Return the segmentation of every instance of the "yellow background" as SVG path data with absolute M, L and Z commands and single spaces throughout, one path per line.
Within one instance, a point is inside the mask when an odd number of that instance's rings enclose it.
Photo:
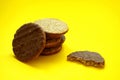
M 120 80 L 120 48 L 119 50 L 120 42 L 120 1 L 118 0 L 65 0 L 0 0 L 0 80 L 64 80 L 116 80 Z M 42 19 L 43 18 L 57 18 L 67 23 L 69 27 L 69 32 L 64 36 L 66 36 L 66 40 L 61 51 L 58 54 L 49 56 L 41 56 L 37 59 L 28 63 L 23 63 L 17 60 L 14 56 L 12 49 L 12 42 L 15 31 L 22 25 L 29 22 L 32 22 L 38 19 Z M 66 56 L 72 52 L 77 51 L 79 50 L 86 50 L 98 52 L 105 58 L 105 68 L 103 69 L 99 69 L 92 67 L 87 67 L 81 64 L 73 63 L 75 62 L 70 62 L 66 60 Z

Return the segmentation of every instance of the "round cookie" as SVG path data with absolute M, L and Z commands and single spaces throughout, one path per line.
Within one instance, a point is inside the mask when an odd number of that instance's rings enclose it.
M 46 43 L 45 48 L 50 48 L 61 45 L 65 40 L 65 36 L 63 34 L 60 38 L 52 39 L 47 40 Z
M 43 51 L 40 55 L 50 55 L 58 53 L 62 48 L 62 45 L 57 46 L 52 48 L 45 48 Z
M 13 51 L 17 59 L 24 62 L 31 60 L 38 57 L 45 47 L 46 41 L 46 37 L 45 33 L 42 28 L 38 25 L 33 23 L 29 23 L 22 25 L 16 32 L 14 36 L 13 43 L 12 41 Z
M 67 24 L 60 20 L 52 18 L 45 18 L 47 19 L 43 19 L 41 20 L 35 21 L 35 23 L 41 26 L 46 33 L 46 35 L 47 39 L 58 38 L 62 35 L 66 33 L 68 31 L 68 27 Z

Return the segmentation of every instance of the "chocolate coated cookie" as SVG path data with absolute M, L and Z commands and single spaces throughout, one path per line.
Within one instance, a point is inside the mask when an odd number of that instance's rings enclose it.
M 33 23 L 29 23 L 22 25 L 16 32 L 14 36 L 13 43 L 12 41 L 13 51 L 17 59 L 21 61 L 28 61 L 38 57 L 41 53 L 45 47 L 46 42 L 46 38 L 45 33 L 42 28 L 38 25 Z
M 48 18 L 44 19 L 35 21 L 35 23 L 41 26 L 46 33 L 46 38 L 49 39 L 58 38 L 62 35 L 66 33 L 68 31 L 68 27 L 67 24 L 60 20 L 52 18 Z
M 74 52 L 70 54 L 67 56 L 67 60 L 72 61 L 76 61 L 88 66 L 102 67 L 104 67 L 104 62 L 105 64 L 104 59 L 99 53 L 87 51 L 77 51 L 75 52 Z
M 62 46 L 60 45 L 52 48 L 45 48 L 41 54 L 39 55 L 49 55 L 58 53 L 62 48 Z
M 46 40 L 46 43 L 45 48 L 51 48 L 62 44 L 65 40 L 65 36 L 63 34 L 60 38 L 50 39 Z

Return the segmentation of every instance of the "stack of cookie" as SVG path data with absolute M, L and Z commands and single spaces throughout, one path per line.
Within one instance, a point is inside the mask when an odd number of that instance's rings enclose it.
M 58 52 L 62 49 L 62 44 L 63 44 L 65 40 L 65 36 L 64 35 L 68 30 L 67 24 L 66 24 L 63 22 L 57 19 L 49 18 L 46 19 L 38 20 L 33 23 L 40 25 L 39 26 L 45 31 L 46 37 L 46 42 L 45 47 L 41 54 L 39 55 L 49 55 L 54 54 Z
M 65 41 L 65 37 L 64 35 L 68 30 L 68 29 L 67 25 L 63 22 L 57 19 L 53 19 L 49 18 L 48 19 L 44 19 L 36 21 L 33 23 L 28 23 L 21 26 L 16 32 L 14 36 L 13 43 L 12 41 L 13 51 L 17 59 L 24 62 L 32 60 L 39 57 L 41 55 L 49 55 L 54 54 L 60 51 L 62 47 L 63 42 Z

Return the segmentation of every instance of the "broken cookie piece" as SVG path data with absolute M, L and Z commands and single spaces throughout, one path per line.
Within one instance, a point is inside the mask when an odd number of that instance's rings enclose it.
M 87 66 L 91 66 L 100 67 L 104 67 L 104 63 L 105 63 L 104 59 L 100 54 L 96 52 L 84 51 L 78 51 L 74 52 L 70 54 L 67 56 L 67 60 L 72 61 L 80 62 L 81 63 Z

